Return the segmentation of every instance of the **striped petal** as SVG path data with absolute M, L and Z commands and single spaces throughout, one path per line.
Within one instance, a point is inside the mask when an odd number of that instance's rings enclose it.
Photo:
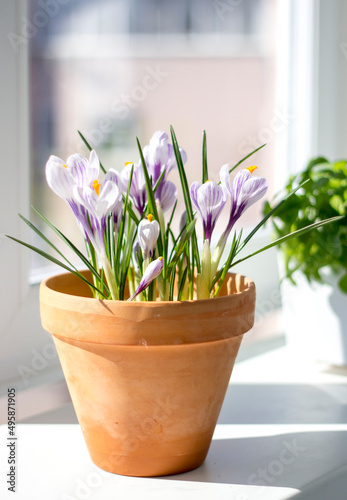
M 126 300 L 131 301 L 138 295 L 147 288 L 154 279 L 159 276 L 162 271 L 164 263 L 163 259 L 164 258 L 160 257 L 149 264 L 145 271 L 138 287 L 132 296 Z
M 46 179 L 49 186 L 56 194 L 66 201 L 71 201 L 73 198 L 73 191 L 74 181 L 70 171 L 64 164 L 63 160 L 56 156 L 52 155 L 47 162 L 45 171 L 46 175 Z
M 140 221 L 138 228 L 138 240 L 142 250 L 144 259 L 150 258 L 153 256 L 156 243 L 159 235 L 160 230 L 160 226 L 157 220 L 152 220 L 151 216 L 148 216 L 148 219 L 144 219 Z
M 161 183 L 157 190 L 155 194 L 155 198 L 159 201 L 161 207 L 164 213 L 172 207 L 175 202 L 177 198 L 177 189 L 175 185 L 170 181 L 166 181 Z
M 226 202 L 227 198 L 224 188 L 213 181 L 207 181 L 202 185 L 196 181 L 191 185 L 190 192 L 193 204 L 198 211 L 202 219 L 204 228 L 205 238 L 209 243 L 217 220 Z

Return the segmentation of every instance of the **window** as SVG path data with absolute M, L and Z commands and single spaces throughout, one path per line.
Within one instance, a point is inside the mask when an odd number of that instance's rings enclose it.
M 32 40 L 30 53 L 32 154 L 31 203 L 67 233 L 75 241 L 82 241 L 76 223 L 68 208 L 47 188 L 44 176 L 44 166 L 50 154 L 66 157 L 75 152 L 88 153 L 76 130 L 81 131 L 98 153 L 104 166 L 120 170 L 126 161 L 138 161 L 135 137 L 138 136 L 143 146 L 147 144 L 154 130 L 163 129 L 168 132 L 170 124 L 174 126 L 180 144 L 188 153 L 187 173 L 189 182 L 201 178 L 201 143 L 203 127 L 207 132 L 209 172 L 212 179 L 218 179 L 220 167 L 227 162 L 234 163 L 266 141 L 269 145 L 256 156 L 261 175 L 266 176 L 272 186 L 273 174 L 273 154 L 276 135 L 284 131 L 283 110 L 275 110 L 275 34 L 276 2 L 260 0 L 229 1 L 193 0 L 173 2 L 168 0 L 112 1 L 76 1 L 62 4 Z M 46 261 L 31 254 L 33 282 L 42 276 L 41 266 L 45 273 Z M 243 216 L 242 224 L 247 226 L 258 220 L 261 206 L 260 202 Z M 29 4 L 32 18 L 40 12 L 41 0 L 31 0 Z M 171 178 L 178 183 L 178 174 L 174 172 Z

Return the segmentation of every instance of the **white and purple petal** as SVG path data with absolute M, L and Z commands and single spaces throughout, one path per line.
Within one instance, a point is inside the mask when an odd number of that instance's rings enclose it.
M 190 193 L 193 204 L 198 211 L 202 219 L 204 229 L 205 239 L 210 242 L 215 225 L 218 218 L 226 202 L 227 198 L 224 188 L 213 181 L 207 181 L 202 185 L 195 181 L 191 186 Z
M 138 295 L 147 288 L 154 279 L 159 276 L 162 271 L 164 263 L 163 258 L 159 256 L 159 258 L 150 263 L 147 267 L 145 271 L 138 287 L 132 296 L 126 300 L 131 301 Z
M 53 155 L 47 160 L 45 172 L 46 174 L 46 179 L 49 186 L 56 194 L 66 201 L 72 200 L 73 196 L 73 187 L 74 183 L 73 178 L 70 171 L 64 165 L 63 160 Z
M 159 221 L 147 219 L 144 219 L 140 221 L 138 228 L 138 235 L 137 235 L 140 246 L 142 250 L 144 259 L 152 258 L 154 253 L 155 246 L 159 235 L 160 229 Z
M 176 201 L 177 197 L 177 189 L 175 185 L 170 181 L 164 181 L 159 185 L 157 190 L 155 194 L 155 199 L 159 201 L 161 208 L 164 213 L 170 209 Z

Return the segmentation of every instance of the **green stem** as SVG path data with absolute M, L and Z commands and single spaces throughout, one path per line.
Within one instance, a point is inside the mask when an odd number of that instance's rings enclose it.
M 119 299 L 119 295 L 117 286 L 114 274 L 111 265 L 105 254 L 102 259 L 102 264 L 110 291 L 113 300 L 117 300 Z

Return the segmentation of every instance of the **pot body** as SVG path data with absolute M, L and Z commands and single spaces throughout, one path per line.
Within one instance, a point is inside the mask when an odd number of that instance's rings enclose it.
M 136 476 L 155 476 L 179 473 L 193 469 L 202 464 L 207 454 L 243 334 L 253 326 L 255 303 L 255 289 L 253 281 L 239 275 L 230 275 L 222 291 L 225 295 L 216 299 L 181 302 L 144 302 L 102 301 L 88 297 L 89 290 L 78 278 L 68 274 L 50 278 L 41 284 L 40 296 L 42 327 L 52 333 L 77 416 L 92 460 L 99 467 L 113 473 Z

